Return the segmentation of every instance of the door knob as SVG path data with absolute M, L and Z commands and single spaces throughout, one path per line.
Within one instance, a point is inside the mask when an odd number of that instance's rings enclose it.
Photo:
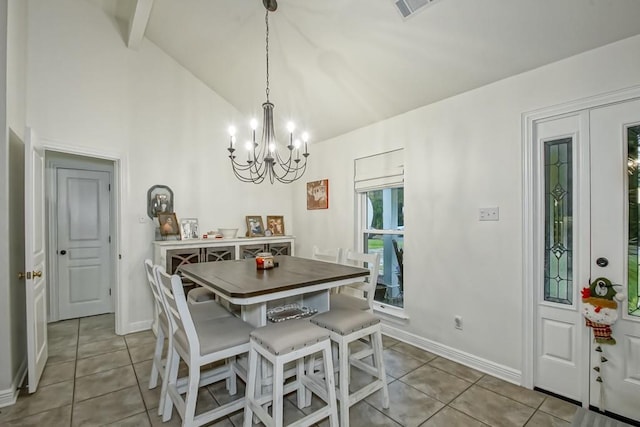
M 609 262 L 607 258 L 603 257 L 599 257 L 596 261 L 596 264 L 600 267 L 605 267 L 607 266 Z
M 33 274 L 34 279 L 36 277 L 42 277 L 42 271 L 34 271 Z
M 18 275 L 18 279 L 22 280 L 26 278 L 26 273 L 24 272 L 19 272 Z
M 68 252 L 65 250 L 61 250 L 60 253 L 60 255 L 64 255 Z

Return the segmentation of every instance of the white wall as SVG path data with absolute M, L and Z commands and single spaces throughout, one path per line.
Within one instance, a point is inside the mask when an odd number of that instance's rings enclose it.
M 326 211 L 306 211 L 303 184 L 298 184 L 294 196 L 294 212 L 300 255 L 309 255 L 312 245 L 352 247 L 356 244 L 354 233 L 353 158 L 404 146 L 406 159 L 405 192 L 405 306 L 410 319 L 400 327 L 403 331 L 511 369 L 516 372 L 521 369 L 522 249 L 522 146 L 521 115 L 526 112 L 573 100 L 640 84 L 640 37 L 635 37 L 459 95 L 313 146 L 313 162 L 306 178 L 310 180 L 330 178 L 330 209 Z M 478 207 L 500 206 L 500 222 L 478 222 Z M 454 330 L 454 315 L 463 315 L 464 331 Z
M 119 30 L 119 24 L 110 20 L 99 8 L 83 0 L 31 0 L 29 4 L 29 19 L 27 123 L 35 129 L 42 138 L 66 145 L 99 152 L 122 159 L 121 273 L 123 297 L 131 304 L 125 313 L 125 332 L 145 325 L 152 317 L 151 295 L 147 288 L 142 265 L 144 259 L 152 256 L 153 227 L 149 221 L 141 225 L 137 218 L 146 216 L 146 192 L 154 184 L 165 184 L 173 189 L 177 217 L 198 217 L 202 231 L 217 227 L 238 227 L 245 232 L 244 215 L 284 215 L 286 220 L 292 217 L 290 187 L 278 184 L 257 186 L 241 183 L 234 178 L 229 166 L 226 148 L 228 123 L 241 115 L 226 102 L 146 39 L 138 52 L 126 48 Z M 287 231 L 294 232 L 292 220 Z

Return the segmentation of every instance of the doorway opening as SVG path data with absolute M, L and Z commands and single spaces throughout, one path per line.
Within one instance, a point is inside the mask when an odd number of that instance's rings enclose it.
M 117 184 L 118 163 L 116 159 L 46 148 L 45 152 L 46 215 L 49 280 L 48 291 L 49 322 L 116 312 L 116 331 L 118 322 L 117 303 L 116 299 L 118 279 L 117 261 L 118 257 L 118 188 Z

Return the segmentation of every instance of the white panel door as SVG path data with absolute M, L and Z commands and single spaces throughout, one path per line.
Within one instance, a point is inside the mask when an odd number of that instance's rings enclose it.
M 586 360 L 584 353 L 586 336 L 580 312 L 579 286 L 588 280 L 588 273 L 580 273 L 588 268 L 588 252 L 580 251 L 581 246 L 588 248 L 588 216 L 578 213 L 588 211 L 588 198 L 579 196 L 588 182 L 578 164 L 588 158 L 588 116 L 585 112 L 541 121 L 535 125 L 536 168 L 537 229 L 535 246 L 539 263 L 535 269 L 536 298 L 534 386 L 582 402 L 587 396 Z
M 612 283 L 621 285 L 613 288 L 624 294 L 624 300 L 618 304 L 619 318 L 612 328 L 612 336 L 617 341 L 615 345 L 593 343 L 590 355 L 590 404 L 619 415 L 640 421 L 640 311 L 638 299 L 638 270 L 639 220 L 638 216 L 640 169 L 640 99 L 592 110 L 590 119 L 591 139 L 591 277 L 607 277 Z M 598 266 L 598 258 L 601 265 L 607 260 L 607 266 Z
M 110 217 L 109 190 L 110 176 L 109 172 L 57 168 L 58 244 L 57 252 L 58 266 L 59 312 L 61 319 L 75 318 L 111 312 L 112 308 L 110 291 L 111 285 Z
M 26 305 L 28 372 L 29 393 L 35 392 L 48 357 L 47 336 L 47 303 L 45 267 L 46 263 L 45 221 L 44 172 L 44 153 L 38 146 L 37 138 L 32 129 L 27 128 L 25 136 L 25 260 L 26 282 Z

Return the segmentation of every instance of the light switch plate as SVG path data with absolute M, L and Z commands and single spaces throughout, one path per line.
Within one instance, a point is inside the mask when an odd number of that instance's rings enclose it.
M 488 207 L 484 208 L 480 208 L 479 211 L 479 220 L 482 221 L 498 221 L 499 219 L 499 207 Z

